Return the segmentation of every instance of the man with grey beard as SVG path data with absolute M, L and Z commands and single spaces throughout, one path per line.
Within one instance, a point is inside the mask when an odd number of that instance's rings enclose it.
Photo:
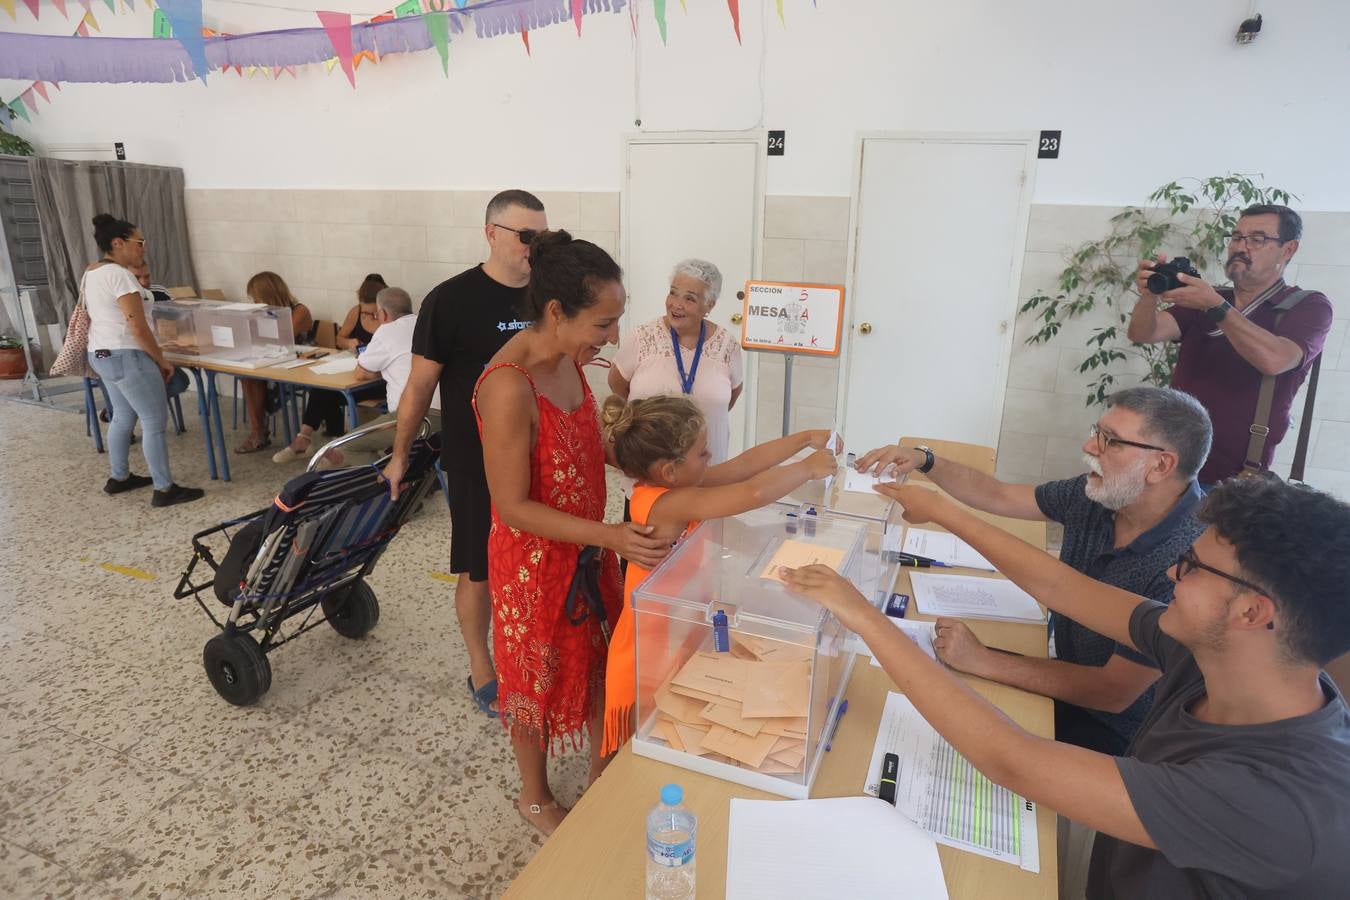
M 1136 387 L 1113 394 L 1083 447 L 1088 474 L 1036 486 L 1006 483 L 970 468 L 935 456 L 928 448 L 883 447 L 865 454 L 857 462 L 858 471 L 919 471 L 960 502 L 979 510 L 1007 517 L 1061 522 L 1065 528 L 1060 560 L 1088 576 L 1163 603 L 1171 602 L 1174 585 L 1166 572 L 1205 529 L 1193 516 L 1203 495 L 1195 478 L 1208 456 L 1212 435 L 1209 415 L 1193 396 L 1166 388 Z M 1056 659 L 1023 657 L 986 648 L 961 621 L 939 619 L 940 657 L 951 668 L 1054 698 L 1056 739 L 1113 755 L 1123 754 L 1152 704 L 1152 685 L 1160 673 L 1144 656 L 1057 613 L 1050 614 Z

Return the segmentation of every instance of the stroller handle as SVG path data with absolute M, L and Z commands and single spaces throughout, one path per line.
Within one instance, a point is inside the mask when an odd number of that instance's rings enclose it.
M 397 421 L 385 421 L 360 427 L 328 442 L 312 455 L 306 467 L 306 472 L 313 472 L 329 450 L 338 448 L 347 443 L 363 436 L 397 428 Z M 431 433 L 431 425 L 429 419 L 423 418 L 419 426 L 416 439 L 427 439 Z

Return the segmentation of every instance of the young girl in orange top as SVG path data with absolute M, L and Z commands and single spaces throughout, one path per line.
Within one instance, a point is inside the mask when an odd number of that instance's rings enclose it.
M 835 474 L 841 446 L 829 448 L 829 430 L 808 430 L 762 444 L 716 466 L 710 466 L 707 425 L 698 406 L 686 396 L 658 396 L 626 402 L 614 395 L 603 404 L 603 431 L 618 466 L 636 481 L 629 506 L 634 524 L 656 526 L 650 537 L 674 541 L 705 519 L 732 516 L 776 501 L 806 482 Z M 606 669 L 604 734 L 601 756 L 610 755 L 632 736 L 635 697 L 635 639 L 630 594 L 652 571 L 630 561 L 625 576 L 623 609 L 611 637 Z M 790 465 L 779 465 L 808 446 L 818 452 Z

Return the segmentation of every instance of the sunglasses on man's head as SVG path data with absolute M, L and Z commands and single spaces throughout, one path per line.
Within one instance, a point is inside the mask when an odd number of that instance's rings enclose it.
M 515 233 L 522 244 L 529 245 L 540 232 L 533 229 L 518 229 L 496 223 L 491 223 L 496 227 Z

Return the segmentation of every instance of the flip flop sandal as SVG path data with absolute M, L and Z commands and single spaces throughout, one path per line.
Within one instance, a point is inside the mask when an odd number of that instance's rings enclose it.
M 472 683 L 472 676 L 467 677 L 467 686 L 471 697 L 480 710 L 490 718 L 498 718 L 499 713 L 491 708 L 491 704 L 497 700 L 498 690 L 498 685 L 495 679 L 475 690 Z
M 562 806 L 555 801 L 550 801 L 543 804 L 532 804 L 528 807 L 530 815 L 539 815 L 546 809 L 555 808 L 562 809 L 565 815 L 570 809 Z M 547 838 L 556 830 L 557 825 L 552 829 L 546 829 L 528 817 L 517 805 L 517 812 L 526 823 L 537 830 Z
M 270 436 L 260 441 L 251 438 L 247 439 L 244 443 L 235 449 L 235 454 L 249 454 L 261 451 L 271 446 L 272 442 Z

